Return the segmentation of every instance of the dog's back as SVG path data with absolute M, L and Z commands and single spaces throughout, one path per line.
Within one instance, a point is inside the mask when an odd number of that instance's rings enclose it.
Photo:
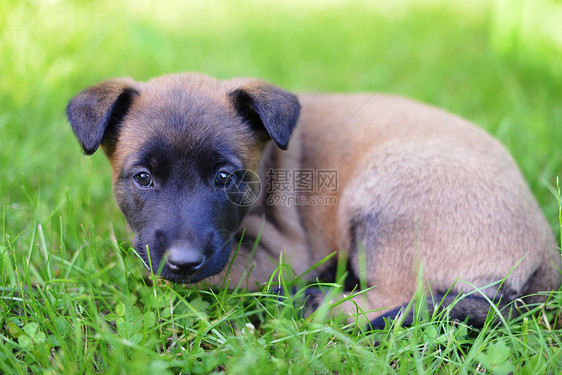
M 479 304 L 473 299 L 481 292 L 494 301 L 502 296 L 504 302 L 526 295 L 558 288 L 561 282 L 560 257 L 551 229 L 514 161 L 502 145 L 486 133 L 465 120 L 435 108 L 400 98 L 381 95 L 300 95 L 301 118 L 287 154 L 276 151 L 280 158 L 299 159 L 295 167 L 304 170 L 336 169 L 338 173 L 338 191 L 332 193 L 339 204 L 305 206 L 299 213 L 315 263 L 334 250 L 349 249 L 350 268 L 357 278 L 366 277 L 368 286 L 377 286 L 368 298 L 370 310 L 391 306 L 399 306 L 409 301 L 418 287 L 418 272 L 423 272 L 423 279 L 430 292 L 436 295 L 467 293 L 480 288 L 467 304 L 458 303 L 458 311 L 473 305 L 472 312 L 459 311 L 459 315 L 474 315 L 485 305 L 486 311 L 478 315 L 485 317 L 490 303 Z M 348 314 L 356 313 L 356 307 L 350 304 L 345 308 Z M 371 318 L 380 315 L 379 311 L 367 315 Z M 499 292 L 500 281 L 507 277 Z

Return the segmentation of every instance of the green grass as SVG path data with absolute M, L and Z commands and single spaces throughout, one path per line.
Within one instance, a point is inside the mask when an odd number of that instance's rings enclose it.
M 139 260 L 129 249 L 127 226 L 112 199 L 109 167 L 103 156 L 83 157 L 63 114 L 67 101 L 82 88 L 111 76 L 129 76 L 142 80 L 171 71 L 200 71 L 223 78 L 244 75 L 265 78 L 294 91 L 381 91 L 401 94 L 440 106 L 472 120 L 500 139 L 511 150 L 559 239 L 562 223 L 557 176 L 562 177 L 562 34 L 558 26 L 562 21 L 560 1 L 477 1 L 461 5 L 438 0 L 418 2 L 404 0 L 375 5 L 358 1 L 265 2 L 233 1 L 184 2 L 3 0 L 0 5 L 0 236 L 0 372 L 9 373 L 202 373 L 428 373 L 561 373 L 562 292 L 557 290 L 544 314 L 504 326 L 476 330 L 445 321 L 421 322 L 408 329 L 389 329 L 366 336 L 360 329 L 318 315 L 302 320 L 298 308 L 269 294 L 188 289 L 149 279 Z

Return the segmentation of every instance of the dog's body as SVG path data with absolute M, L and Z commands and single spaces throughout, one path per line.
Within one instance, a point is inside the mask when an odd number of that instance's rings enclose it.
M 221 285 L 226 277 L 249 288 L 268 280 L 282 254 L 298 275 L 335 251 L 346 253 L 351 274 L 376 288 L 339 306 L 346 315 L 357 314 L 357 304 L 370 320 L 386 312 L 381 308 L 398 307 L 409 301 L 418 287 L 420 267 L 431 293 L 441 295 L 449 291 L 452 296 L 488 286 L 508 276 L 499 291 L 504 301 L 560 286 L 560 257 L 552 232 L 512 158 L 498 142 L 465 120 L 431 107 L 400 98 L 380 95 L 302 95 L 298 97 L 264 82 L 247 79 L 218 81 L 203 75 L 185 74 L 159 78 L 143 84 L 127 79 L 108 81 L 84 91 L 71 101 L 67 110 L 71 124 L 86 153 L 92 154 L 101 144 L 112 165 L 115 197 L 136 235 L 136 247 L 148 263 L 147 246 L 155 271 L 163 258 L 162 276 L 170 280 L 191 283 L 204 279 Z M 489 306 L 484 299 L 461 305 L 456 317 L 472 316 L 474 324 L 481 324 Z M 256 172 L 262 184 L 258 200 L 249 207 L 237 199 L 257 186 L 251 174 L 239 174 L 242 169 Z M 480 290 L 493 300 L 497 296 L 498 284 Z M 321 186 L 321 172 L 332 172 L 330 186 Z M 243 229 L 242 244 L 235 260 L 232 256 Z M 304 186 L 295 186 L 298 174 L 306 177 Z M 283 204 L 298 193 L 301 200 L 292 204 Z M 324 203 L 310 204 L 320 194 Z M 260 238 L 258 246 L 252 254 L 255 239 Z M 234 260 L 227 275 L 228 260 Z

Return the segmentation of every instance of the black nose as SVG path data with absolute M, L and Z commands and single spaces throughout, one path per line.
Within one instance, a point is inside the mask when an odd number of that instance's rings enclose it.
M 191 248 L 173 247 L 168 252 L 168 256 L 166 260 L 166 265 L 175 273 L 187 275 L 191 275 L 198 271 L 203 265 L 206 259 L 205 255 L 200 251 Z

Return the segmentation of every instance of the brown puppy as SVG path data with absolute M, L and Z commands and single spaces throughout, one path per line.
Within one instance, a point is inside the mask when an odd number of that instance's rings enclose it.
M 397 97 L 378 95 L 294 95 L 268 83 L 252 79 L 217 80 L 200 74 L 180 74 L 160 77 L 145 83 L 116 78 L 86 89 L 70 101 L 67 112 L 70 123 L 85 152 L 90 155 L 101 145 L 112 166 L 115 198 L 136 235 L 135 248 L 153 269 L 169 280 L 191 284 L 204 279 L 219 284 L 228 276 L 233 286 L 240 281 L 249 289 L 268 280 L 283 252 L 285 260 L 299 275 L 334 251 L 347 254 L 350 274 L 375 288 L 338 306 L 348 316 L 357 315 L 358 307 L 378 327 L 385 323 L 379 317 L 396 313 L 382 308 L 398 308 L 409 301 L 418 287 L 418 270 L 423 269 L 422 279 L 431 294 L 440 298 L 449 291 L 446 305 L 459 295 L 481 289 L 455 304 L 450 316 L 481 326 L 490 307 L 484 295 L 503 304 L 524 295 L 557 288 L 561 284 L 560 256 L 550 228 L 512 158 L 497 141 L 465 120 L 428 106 Z M 309 275 L 311 279 L 326 272 L 322 267 Z M 244 236 L 236 258 L 232 257 L 244 230 Z M 261 239 L 255 253 L 251 251 L 257 237 Z M 505 283 L 489 286 L 507 276 Z M 228 260 L 234 261 L 227 275 Z

